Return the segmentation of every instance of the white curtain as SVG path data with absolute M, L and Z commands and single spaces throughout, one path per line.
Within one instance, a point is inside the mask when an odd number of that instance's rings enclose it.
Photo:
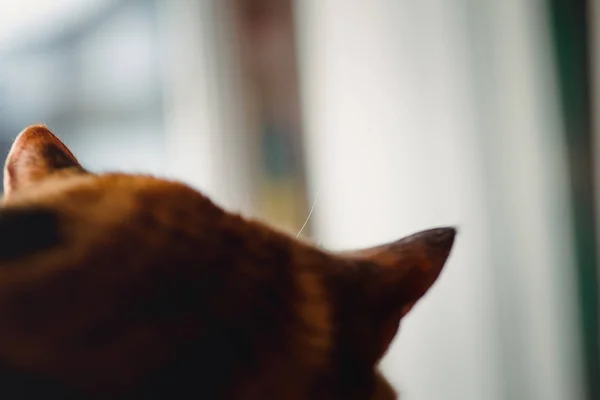
M 231 13 L 231 3 L 227 0 L 205 0 L 199 1 L 169 0 L 157 2 L 159 7 L 157 14 L 162 41 L 165 107 L 165 132 L 167 140 L 168 166 L 169 174 L 183 180 L 200 189 L 228 208 L 252 213 L 254 208 L 254 197 L 255 158 L 250 117 L 247 108 L 236 49 L 237 41 Z
M 569 224 L 566 165 L 556 101 L 543 2 L 422 0 L 417 2 L 388 0 L 355 1 L 335 0 L 302 0 L 296 2 L 309 173 L 313 195 L 319 194 L 313 217 L 318 240 L 333 248 L 361 246 L 395 238 L 422 229 L 447 224 L 458 225 L 459 233 L 451 259 L 436 286 L 404 321 L 400 334 L 383 363 L 383 369 L 405 400 L 580 399 L 582 394 Z

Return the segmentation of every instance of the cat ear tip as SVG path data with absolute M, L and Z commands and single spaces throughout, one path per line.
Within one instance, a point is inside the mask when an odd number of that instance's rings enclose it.
M 30 135 L 43 135 L 52 134 L 49 128 L 45 124 L 41 123 L 36 123 L 38 124 L 33 124 L 28 126 L 21 131 L 17 136 L 17 139 Z
M 425 232 L 427 242 L 431 245 L 437 247 L 450 249 L 453 245 L 457 234 L 457 229 L 454 227 L 440 227 Z
M 40 122 L 29 125 L 25 129 L 25 130 L 39 128 L 44 129 L 48 129 L 47 125 L 44 123 Z
M 50 130 L 46 125 L 42 123 L 30 125 L 18 133 L 14 140 L 7 159 L 13 159 L 15 154 L 20 154 L 21 150 L 32 148 L 37 148 L 41 143 L 55 142 L 60 141 Z

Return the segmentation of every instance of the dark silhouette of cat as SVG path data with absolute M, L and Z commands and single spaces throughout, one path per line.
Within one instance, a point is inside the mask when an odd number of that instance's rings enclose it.
M 3 399 L 74 398 L 172 399 L 177 398 L 223 399 L 394 399 L 396 395 L 376 366 L 396 334 L 401 319 L 435 282 L 450 252 L 456 232 L 452 227 L 427 230 L 389 244 L 353 252 L 329 253 L 279 232 L 263 224 L 223 210 L 205 196 L 183 184 L 147 176 L 116 173 L 94 174 L 85 170 L 67 148 L 44 126 L 32 126 L 23 131 L 14 143 L 5 165 L 5 193 L 0 211 L 0 395 Z

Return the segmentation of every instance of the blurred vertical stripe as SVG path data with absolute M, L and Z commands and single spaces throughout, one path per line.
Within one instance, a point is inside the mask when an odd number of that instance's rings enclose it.
M 598 317 L 598 256 L 596 246 L 596 234 L 594 200 L 593 159 L 591 101 L 591 85 L 589 23 L 588 17 L 591 10 L 586 0 L 549 0 L 549 15 L 558 73 L 559 87 L 570 169 L 572 214 L 574 227 L 575 258 L 578 271 L 578 288 L 582 327 L 583 358 L 584 359 L 589 400 L 600 399 L 600 354 L 599 343 L 600 337 Z

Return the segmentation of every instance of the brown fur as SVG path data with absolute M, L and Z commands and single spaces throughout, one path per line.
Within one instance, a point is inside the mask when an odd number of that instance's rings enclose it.
M 451 249 L 455 229 L 447 228 L 425 231 L 389 245 L 347 253 L 332 254 L 298 241 L 259 223 L 225 211 L 198 192 L 182 184 L 146 176 L 119 174 L 93 174 L 84 170 L 67 148 L 43 126 L 32 126 L 19 134 L 5 166 L 5 195 L 0 213 L 0 386 L 14 398 L 69 396 L 80 398 L 112 398 L 311 399 L 394 399 L 396 394 L 375 367 L 395 335 L 401 318 L 436 280 Z

